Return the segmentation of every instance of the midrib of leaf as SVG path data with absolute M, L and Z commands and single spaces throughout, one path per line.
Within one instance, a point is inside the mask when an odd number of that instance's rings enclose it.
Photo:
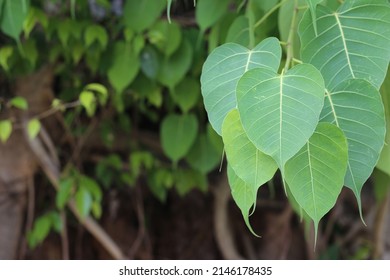
M 283 174 L 284 167 L 284 164 L 282 164 L 282 128 L 283 114 L 282 110 L 283 100 L 283 78 L 284 72 L 283 70 L 280 76 L 280 120 L 279 135 L 280 133 L 279 142 L 279 153 L 280 161 L 281 166 L 280 167 Z
M 334 13 L 335 18 L 337 22 L 338 27 L 339 29 L 343 44 L 345 53 L 346 55 L 347 60 L 349 69 L 353 78 L 355 78 L 355 76 L 352 67 L 349 55 L 349 52 L 346 43 L 346 41 L 343 29 L 339 18 L 338 13 Z
M 245 67 L 245 71 L 246 73 L 248 69 L 251 61 L 251 57 L 253 52 L 251 51 L 249 51 L 249 52 L 246 65 Z
M 310 178 L 312 193 L 313 202 L 315 218 L 316 222 L 315 220 L 316 223 L 318 219 L 317 212 L 316 201 L 315 197 L 315 193 L 313 180 L 312 165 L 311 161 L 310 146 L 310 142 L 309 140 L 307 144 L 308 158 L 308 163 L 310 174 Z
M 340 128 L 337 117 L 336 112 L 334 108 L 334 105 L 332 100 L 331 95 L 327 89 L 326 88 L 325 93 L 328 98 L 330 105 L 331 105 L 332 113 L 334 117 L 335 122 L 337 126 L 338 127 Z

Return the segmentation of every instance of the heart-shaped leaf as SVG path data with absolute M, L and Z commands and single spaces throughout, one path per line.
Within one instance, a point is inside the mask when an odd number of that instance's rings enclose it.
M 188 152 L 195 140 L 197 134 L 198 126 L 197 118 L 193 114 L 185 115 L 179 115 L 174 114 L 166 116 L 163 121 L 161 127 L 161 141 L 163 149 L 165 153 L 172 161 L 176 162 L 180 159 L 184 157 Z
M 248 138 L 242 126 L 237 108 L 229 112 L 224 121 L 222 128 L 222 134 L 227 158 L 229 162 L 229 166 L 233 169 L 235 174 L 247 184 L 257 190 L 257 188 L 271 179 L 274 175 L 277 169 L 277 165 L 273 159 L 256 148 L 252 142 Z
M 301 56 L 303 61 L 312 64 L 318 68 L 323 75 L 327 89 L 331 90 L 338 85 L 341 81 L 351 78 L 362 78 L 367 80 L 373 84 L 376 88 L 379 88 L 385 77 L 390 58 L 390 6 L 387 0 L 357 0 L 353 1 L 345 1 L 335 13 L 328 8 L 320 5 L 316 9 L 317 36 L 316 36 L 312 19 L 308 10 L 301 20 L 299 27 L 299 33 L 302 45 Z
M 341 83 L 330 92 L 326 93 L 325 105 L 321 114 L 321 120 L 335 124 L 343 131 L 348 141 L 348 167 L 344 184 L 353 190 L 358 202 L 360 209 L 360 193 L 363 185 L 370 175 L 377 162 L 384 143 L 385 132 L 386 128 L 385 125 L 384 110 L 380 95 L 377 89 L 367 81 L 362 79 L 350 79 Z
M 239 81 L 237 87 L 237 102 L 242 124 L 246 132 L 248 137 L 258 149 L 274 158 L 282 172 L 285 162 L 297 153 L 305 144 L 313 133 L 318 123 L 320 114 L 324 101 L 324 83 L 321 75 L 317 69 L 313 66 L 308 64 L 302 64 L 294 67 L 280 75 L 273 71 L 265 68 L 260 68 L 251 70 L 245 73 Z
M 285 179 L 293 196 L 305 212 L 313 219 L 316 233 L 320 219 L 334 206 L 343 186 L 344 178 L 347 167 L 347 142 L 343 133 L 337 126 L 327 123 L 320 123 L 312 136 L 302 149 L 285 164 Z
M 23 28 L 23 22 L 27 16 L 30 4 L 28 0 L 5 0 L 4 3 L 2 14 L 0 14 L 0 26 L 3 32 L 18 41 L 19 41 L 19 36 Z
M 208 57 L 204 63 L 201 78 L 201 86 L 204 103 L 208 116 L 209 120 L 216 132 L 220 135 L 223 121 L 228 112 L 236 107 L 236 98 L 235 94 L 237 83 L 241 76 L 248 70 L 258 67 L 264 67 L 276 72 L 280 64 L 281 52 L 281 48 L 279 42 L 276 38 L 268 38 L 259 43 L 252 51 L 240 45 L 233 43 L 227 43 L 215 49 Z
M 237 205 L 240 209 L 245 222 L 252 234 L 257 235 L 253 230 L 250 224 L 249 219 L 249 213 L 251 208 L 254 207 L 257 199 L 257 194 L 258 186 L 256 187 L 245 182 L 239 177 L 235 173 L 233 169 L 228 164 L 227 171 L 228 179 L 231 190 L 232 197 Z

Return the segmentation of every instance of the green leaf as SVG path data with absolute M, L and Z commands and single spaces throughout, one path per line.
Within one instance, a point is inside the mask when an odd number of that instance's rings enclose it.
M 13 98 L 8 102 L 14 107 L 23 110 L 27 110 L 28 108 L 28 104 L 25 98 L 18 96 Z
M 209 122 L 207 125 L 207 134 L 210 141 L 214 148 L 220 155 L 222 161 L 223 152 L 224 148 L 224 144 L 221 136 L 215 132 L 215 131 L 210 124 Z
M 314 221 L 315 231 L 317 236 L 318 224 L 321 218 L 334 206 L 343 186 L 344 178 L 347 167 L 348 151 L 346 138 L 341 130 L 334 125 L 327 123 L 320 123 L 314 133 L 309 140 L 299 152 L 286 163 L 284 177 L 293 196 L 302 208 Z
M 203 0 L 199 0 L 196 6 L 196 15 L 195 13 L 196 21 L 203 32 L 208 28 L 215 24 L 227 11 L 231 0 L 223 0 L 213 1 Z
M 139 70 L 140 64 L 138 56 L 134 53 L 130 45 L 123 42 L 117 42 L 114 47 L 112 64 L 107 73 L 110 82 L 116 91 L 118 93 L 122 93 L 126 87 L 130 85 L 130 84 L 136 76 Z
M 204 103 L 210 123 L 219 135 L 221 135 L 221 129 L 223 121 L 228 112 L 236 107 L 236 90 L 237 82 L 246 71 L 258 67 L 265 67 L 275 72 L 278 70 L 281 56 L 281 50 L 279 42 L 276 38 L 268 38 L 259 43 L 252 51 L 246 48 L 237 44 L 229 43 L 223 45 L 217 48 L 209 55 L 204 64 L 201 79 L 201 86 Z
M 184 196 L 194 189 L 198 189 L 204 192 L 208 191 L 207 190 L 207 180 L 206 175 L 198 171 L 189 169 L 180 169 L 175 172 L 175 180 L 176 182 L 175 187 L 179 195 L 183 197 Z
M 155 80 L 157 76 L 159 69 L 160 64 L 158 55 L 154 48 L 148 45 L 142 51 L 140 56 L 141 62 L 141 69 L 144 74 L 150 79 Z
M 80 215 L 80 216 L 84 218 L 88 216 L 91 210 L 92 205 L 93 201 L 91 193 L 85 188 L 81 187 L 76 191 L 75 198 L 76 206 L 77 210 Z
M 1 121 L 0 122 L 0 138 L 1 142 L 5 143 L 9 138 L 12 132 L 12 122 L 9 120 L 3 120 Z
M 382 97 L 383 102 L 384 104 L 386 120 L 386 131 L 385 144 L 383 148 L 381 153 L 380 158 L 377 164 L 377 168 L 384 172 L 390 176 L 390 71 L 388 71 L 386 78 L 380 90 Z
M 274 158 L 282 172 L 285 162 L 297 153 L 305 144 L 313 133 L 319 120 L 320 113 L 324 103 L 324 83 L 320 73 L 314 66 L 307 64 L 300 64 L 279 75 L 270 69 L 264 68 L 253 69 L 245 73 L 238 83 L 237 88 L 237 99 L 238 107 L 243 127 L 246 132 L 248 137 L 258 149 Z
M 343 82 L 334 88 L 332 92 L 327 92 L 324 107 L 321 116 L 321 120 L 335 124 L 343 131 L 348 141 L 348 167 L 344 184 L 348 187 L 352 189 L 358 201 L 360 211 L 361 210 L 360 193 L 363 185 L 370 175 L 377 162 L 384 143 L 385 131 L 385 122 L 383 106 L 380 95 L 374 86 L 365 80 L 361 79 L 351 79 Z
M 84 41 L 85 39 L 86 48 L 87 48 L 92 45 L 95 41 L 99 43 L 104 50 L 107 46 L 108 40 L 108 36 L 107 32 L 105 28 L 99 25 L 91 25 L 86 28 L 85 32 L 85 36 Z
M 48 235 L 50 231 L 51 227 L 51 221 L 50 216 L 46 215 L 43 215 L 35 221 L 31 234 L 33 236 L 34 244 L 30 244 L 30 247 L 33 247 L 37 245 L 43 241 Z
M 28 60 L 33 68 L 35 67 L 38 59 L 39 54 L 38 51 L 35 40 L 31 38 L 28 41 L 24 42 L 23 47 L 23 54 L 24 58 Z
M 191 46 L 187 40 L 183 38 L 181 46 L 173 55 L 168 58 L 165 58 L 161 63 L 158 74 L 157 78 L 160 83 L 166 86 L 171 89 L 181 81 L 184 77 L 190 68 L 191 67 L 193 51 Z
M 131 0 L 133 1 L 126 1 L 124 7 L 124 12 L 123 16 L 124 24 L 128 27 L 135 31 L 140 33 L 152 25 L 160 16 L 166 5 L 166 0 L 147 0 L 137 1 Z
M 317 31 L 316 14 L 316 9 L 317 5 L 323 1 L 324 0 L 305 0 L 309 6 L 311 16 L 315 34 L 316 36 L 318 35 Z
M 13 38 L 17 41 L 19 41 L 19 36 L 23 28 L 23 22 L 27 16 L 30 4 L 28 0 L 5 0 L 4 4 L 3 9 L 0 25 L 3 32 Z
M 228 163 L 227 171 L 228 179 L 231 190 L 232 197 L 237 205 L 241 211 L 242 215 L 247 226 L 253 235 L 258 236 L 254 231 L 251 226 L 249 220 L 250 209 L 253 207 L 254 209 L 256 205 L 257 195 L 257 191 L 260 186 L 255 186 L 248 184 L 239 177 L 236 174 Z
M 176 104 L 179 106 L 183 113 L 187 113 L 189 110 L 195 106 L 199 98 L 200 94 L 200 87 L 199 80 L 190 77 L 186 77 L 173 89 L 175 90 L 171 91 L 172 97 Z
M 235 174 L 248 185 L 256 189 L 271 179 L 274 175 L 277 169 L 277 165 L 273 159 L 256 148 L 252 142 L 248 138 L 242 126 L 239 113 L 237 109 L 233 109 L 225 118 L 222 128 L 222 135 L 225 146 L 225 150 L 229 165 L 233 169 Z
M 108 97 L 108 92 L 107 88 L 103 85 L 98 83 L 90 83 L 92 84 L 88 84 L 85 88 L 86 91 L 92 91 L 98 93 L 97 97 L 101 105 L 105 105 L 107 101 Z
M 232 42 L 230 43 L 235 43 L 239 44 L 243 46 L 249 46 L 249 36 L 250 33 L 249 28 L 249 21 L 247 17 L 245 16 L 238 16 L 234 21 L 229 28 L 225 43 Z
M 314 65 L 320 70 L 324 78 L 326 87 L 330 91 L 343 81 L 352 78 L 362 78 L 367 80 L 373 84 L 376 88 L 379 88 L 385 77 L 390 58 L 390 6 L 387 0 L 357 0 L 353 1 L 345 1 L 336 12 L 331 11 L 329 8 L 319 5 L 316 13 L 317 22 L 318 36 L 315 36 L 313 24 L 309 11 L 305 13 L 299 26 L 299 33 L 302 45 L 301 53 L 303 61 Z
M 38 22 L 39 22 L 44 29 L 47 29 L 49 24 L 47 16 L 42 10 L 32 7 L 30 7 L 27 15 L 24 21 L 23 26 L 24 35 L 27 40 L 30 36 L 30 34 L 33 29 Z
M 156 23 L 149 31 L 149 41 L 159 49 L 165 56 L 169 57 L 179 48 L 182 38 L 181 30 L 179 25 L 175 22 L 169 23 L 163 20 Z
M 79 179 L 79 187 L 83 188 L 89 192 L 94 200 L 100 202 L 102 199 L 102 193 L 101 189 L 95 180 L 94 180 L 89 177 L 82 175 L 81 175 Z
M 172 161 L 176 162 L 180 159 L 184 157 L 188 152 L 195 140 L 197 134 L 198 128 L 198 123 L 197 119 L 194 115 L 190 114 L 186 115 L 180 115 L 172 114 L 165 117 L 162 123 L 160 136 L 162 145 L 164 152 Z
M 30 139 L 34 139 L 39 133 L 41 128 L 41 124 L 39 120 L 37 118 L 33 118 L 28 122 L 27 127 L 28 135 Z
M 5 46 L 1 48 L 0 49 L 0 64 L 4 69 L 5 71 L 9 71 L 8 59 L 11 57 L 14 51 L 14 48 L 11 46 Z
M 92 214 L 95 218 L 99 219 L 102 215 L 102 207 L 100 203 L 100 202 L 95 201 L 92 203 L 91 210 Z
M 206 174 L 211 171 L 217 167 L 221 159 L 221 154 L 216 150 L 208 137 L 206 133 L 201 133 L 197 138 L 189 152 L 186 157 L 186 160 L 192 168 L 199 171 L 204 174 Z
M 56 204 L 57 208 L 61 210 L 64 209 L 64 208 L 66 204 L 69 200 L 71 196 L 72 190 L 74 186 L 74 178 L 70 177 L 63 179 L 60 180 L 59 185 L 59 189 L 56 195 Z
M 377 202 L 383 202 L 386 198 L 390 190 L 390 176 L 386 173 L 378 169 L 375 169 L 372 175 L 374 183 L 374 192 Z
M 95 95 L 90 91 L 85 90 L 83 91 L 82 91 L 79 97 L 80 104 L 84 107 L 86 111 L 88 116 L 91 117 L 93 116 L 96 110 L 96 102 Z

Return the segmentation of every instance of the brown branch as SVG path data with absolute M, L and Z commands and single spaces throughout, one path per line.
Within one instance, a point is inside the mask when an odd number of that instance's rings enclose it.
M 82 218 L 76 209 L 75 202 L 72 200 L 68 202 L 68 206 L 78 220 L 100 243 L 111 255 L 115 259 L 125 259 L 125 255 L 124 255 L 119 247 L 96 221 L 90 217 Z M 58 192 L 59 188 L 59 183 L 60 173 L 59 168 L 55 164 L 42 144 L 39 138 L 31 139 L 28 135 L 27 126 L 27 122 L 24 122 L 24 130 L 25 137 L 29 146 L 36 157 L 41 167 L 53 186 Z

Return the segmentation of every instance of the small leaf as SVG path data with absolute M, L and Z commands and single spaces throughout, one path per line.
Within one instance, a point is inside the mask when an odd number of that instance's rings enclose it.
M 186 160 L 192 168 L 201 172 L 201 173 L 206 174 L 216 168 L 221 160 L 221 156 L 213 146 L 210 140 L 207 136 L 207 134 L 200 134 L 197 138 L 189 152 L 186 157 Z
M 177 51 L 173 55 L 168 58 L 165 58 L 161 63 L 158 74 L 157 78 L 160 83 L 168 87 L 168 88 L 172 88 L 178 84 L 184 77 L 191 66 L 192 60 L 193 50 L 191 46 L 187 40 L 183 38 L 182 43 Z
M 187 113 L 189 110 L 195 106 L 199 98 L 200 94 L 200 85 L 199 80 L 193 78 L 187 77 L 186 77 L 173 89 L 175 90 L 171 91 L 172 97 L 177 105 L 179 106 L 183 113 Z
M 19 109 L 23 110 L 27 110 L 28 108 L 28 104 L 25 98 L 18 96 L 13 98 L 9 101 L 12 106 Z
M 4 121 L 0 121 L 0 140 L 4 143 L 8 140 L 12 132 L 12 122 L 9 120 L 2 120 Z
M 253 185 L 248 184 L 235 174 L 234 170 L 228 164 L 227 171 L 228 179 L 231 190 L 232 196 L 235 202 L 241 211 L 243 217 L 246 225 L 253 235 L 258 236 L 254 231 L 251 226 L 249 220 L 249 213 L 251 208 L 254 207 L 257 199 L 257 191 L 259 186 L 254 187 Z
M 77 191 L 75 195 L 75 197 L 76 207 L 80 216 L 84 218 L 88 216 L 91 210 L 92 205 L 93 201 L 91 193 L 86 189 L 82 187 L 80 187 Z
M 96 40 L 100 45 L 101 45 L 102 49 L 106 49 L 108 41 L 108 36 L 107 32 L 105 28 L 99 25 L 91 25 L 86 28 L 85 33 L 85 40 L 86 48 L 90 47 Z
M 102 193 L 101 189 L 95 180 L 94 180 L 89 177 L 82 175 L 79 179 L 79 187 L 83 188 L 89 192 L 94 200 L 100 202 L 102 199 Z
M 149 31 L 149 41 L 154 45 L 164 54 L 168 57 L 172 55 L 179 47 L 182 39 L 181 29 L 179 25 L 175 22 L 169 23 L 166 21 L 158 21 Z
M 33 229 L 31 234 L 33 235 L 36 245 L 37 245 L 43 241 L 48 235 L 50 231 L 51 227 L 51 220 L 49 216 L 48 215 L 44 215 L 37 219 L 34 224 Z
M 227 11 L 231 0 L 223 0 L 213 1 L 199 0 L 196 6 L 196 15 L 195 13 L 196 20 L 200 28 L 204 32 L 208 28 L 215 24 Z
M 58 209 L 62 210 L 65 206 L 66 204 L 69 200 L 71 196 L 72 190 L 74 186 L 75 183 L 73 178 L 72 177 L 68 177 L 70 178 L 61 179 L 59 183 L 59 189 L 56 195 L 56 205 Z
M 192 190 L 197 188 L 198 189 L 204 192 L 208 191 L 207 190 L 207 180 L 205 175 L 198 171 L 189 169 L 180 169 L 175 172 L 175 188 L 179 195 L 183 197 L 187 194 Z
M 126 26 L 139 33 L 143 31 L 152 25 L 160 16 L 166 5 L 166 0 L 144 0 L 140 1 L 126 1 L 124 6 L 124 10 L 123 19 Z
M 160 64 L 158 56 L 154 48 L 148 45 L 142 51 L 140 56 L 141 60 L 141 68 L 143 73 L 150 79 L 155 80 L 157 76 L 159 69 Z
M 285 179 L 294 197 L 302 208 L 314 221 L 315 231 L 317 236 L 318 223 L 323 216 L 334 206 L 343 186 L 345 173 L 347 169 L 348 151 L 346 138 L 343 133 L 337 126 L 326 123 L 320 123 L 312 136 L 302 149 L 286 163 L 285 170 Z
M 13 38 L 17 41 L 19 41 L 19 36 L 23 28 L 23 22 L 27 16 L 30 4 L 28 0 L 5 0 L 3 8 L 2 17 L 0 17 L 0 25 L 3 32 Z
M 201 79 L 201 88 L 205 106 L 210 123 L 219 135 L 221 135 L 221 129 L 223 121 L 228 112 L 236 107 L 236 92 L 237 82 L 246 71 L 258 67 L 265 67 L 275 72 L 278 70 L 281 56 L 281 48 L 279 42 L 276 38 L 268 38 L 259 43 L 252 51 L 240 45 L 232 43 L 225 44 L 217 48 L 209 55 L 204 64 Z
M 85 90 L 83 91 L 82 91 L 79 97 L 80 104 L 84 107 L 86 111 L 88 116 L 91 117 L 93 116 L 96 110 L 96 102 L 95 95 L 90 91 Z
M 249 46 L 249 39 L 250 35 L 249 26 L 249 21 L 247 17 L 245 16 L 238 16 L 234 21 L 229 28 L 225 43 L 232 42 L 230 43 L 235 43 L 239 44 L 243 46 Z
M 101 105 L 105 105 L 107 101 L 108 97 L 108 92 L 107 88 L 103 85 L 98 83 L 90 83 L 92 84 L 88 84 L 85 88 L 86 91 L 92 91 L 98 93 L 98 99 Z
M 197 134 L 198 128 L 198 124 L 197 120 L 195 116 L 191 114 L 187 115 L 179 115 L 173 114 L 165 117 L 161 125 L 161 129 L 160 136 L 162 145 L 164 152 L 172 161 L 176 162 L 180 159 L 184 157 L 188 152 L 195 140 Z
M 242 126 L 239 114 L 237 109 L 233 109 L 225 118 L 222 128 L 222 135 L 225 146 L 225 150 L 229 165 L 233 169 L 235 174 L 249 186 L 252 186 L 256 191 L 262 185 L 271 179 L 274 175 L 277 169 L 277 165 L 273 159 L 256 148 L 252 142 L 248 138 Z
M 318 123 L 321 110 L 324 103 L 324 83 L 321 74 L 314 66 L 307 64 L 300 64 L 279 75 L 273 71 L 266 68 L 259 68 L 250 70 L 244 74 L 237 84 L 237 102 L 242 124 L 245 131 L 248 137 L 251 141 L 260 151 L 273 157 L 277 163 L 282 172 L 286 161 L 296 154 L 305 144 L 313 133 Z
M 112 64 L 107 73 L 110 82 L 116 91 L 118 93 L 122 93 L 126 87 L 130 85 L 130 84 L 136 76 L 138 72 L 140 65 L 138 56 L 134 52 L 129 44 L 120 41 L 115 44 L 113 54 L 113 59 Z M 133 2 L 132 0 L 127 2 Z
M 28 135 L 30 139 L 34 139 L 39 133 L 41 128 L 41 124 L 39 120 L 36 118 L 32 118 L 28 123 L 27 127 Z
M 102 207 L 100 203 L 96 201 L 95 200 L 92 204 L 91 211 L 93 216 L 97 219 L 99 219 L 102 215 Z
M 1 48 L 0 49 L 0 64 L 4 69 L 5 71 L 9 71 L 8 59 L 12 56 L 14 49 L 12 46 L 5 46 Z

